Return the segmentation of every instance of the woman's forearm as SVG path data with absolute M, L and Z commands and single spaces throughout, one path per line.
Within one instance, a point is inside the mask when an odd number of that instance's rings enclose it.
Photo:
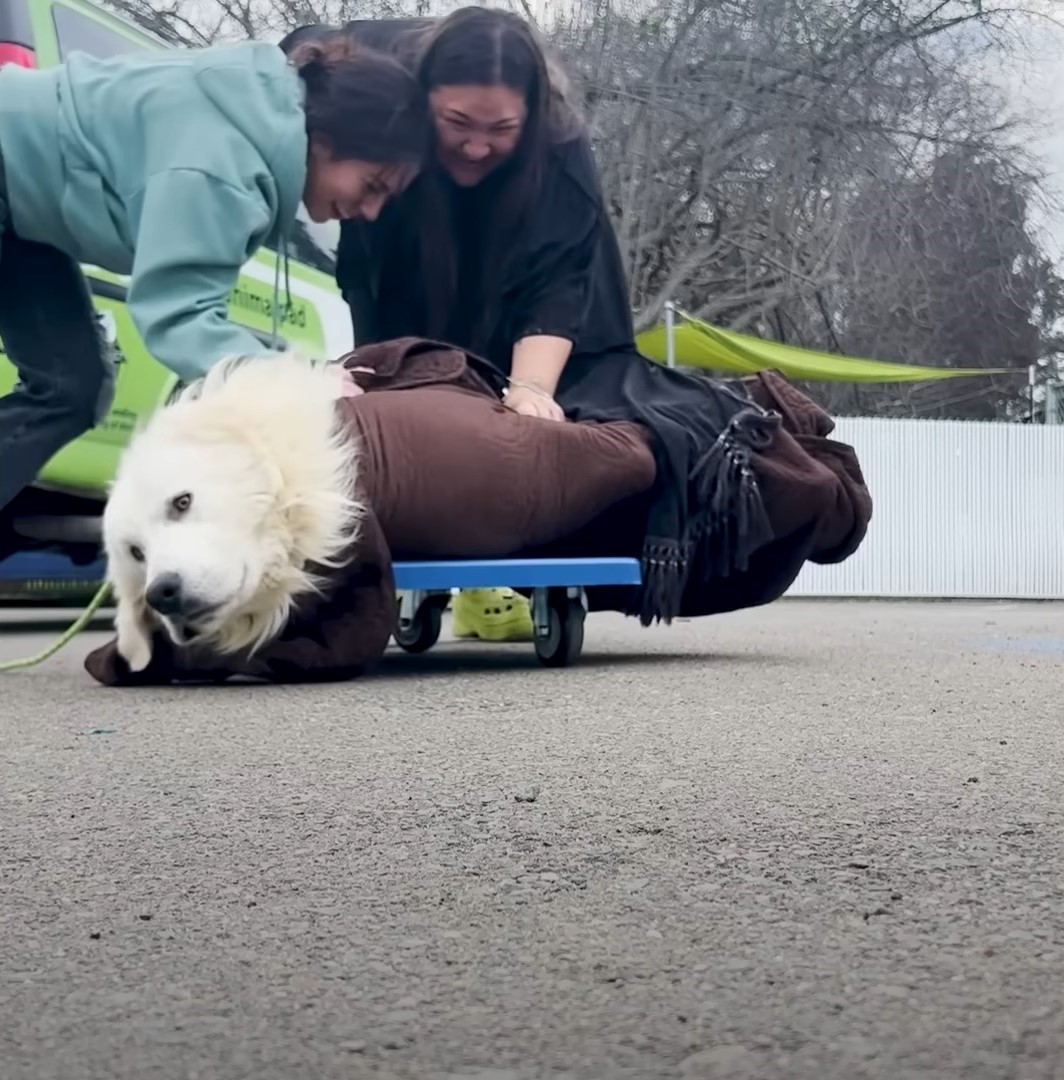
M 572 342 L 564 338 L 545 335 L 534 335 L 519 340 L 512 351 L 511 380 L 516 384 L 524 383 L 534 386 L 553 397 L 572 350 Z

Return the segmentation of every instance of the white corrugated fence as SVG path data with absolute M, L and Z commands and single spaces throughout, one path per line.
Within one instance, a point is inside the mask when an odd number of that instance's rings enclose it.
M 806 565 L 788 595 L 799 596 L 1032 599 L 1064 599 L 1064 426 L 951 421 L 839 418 L 833 436 L 855 447 L 874 503 L 869 533 L 861 548 L 844 563 L 832 566 Z

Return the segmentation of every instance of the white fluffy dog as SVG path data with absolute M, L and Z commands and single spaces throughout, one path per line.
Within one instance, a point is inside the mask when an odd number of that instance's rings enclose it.
M 153 630 L 161 626 L 177 644 L 201 643 L 221 655 L 254 650 L 281 631 L 296 598 L 319 587 L 311 566 L 334 566 L 355 535 L 359 508 L 355 498 L 355 452 L 334 403 L 344 394 L 347 376 L 341 367 L 287 355 L 224 362 L 151 417 L 123 455 L 102 519 L 107 572 L 117 604 L 116 625 L 118 650 L 133 671 L 142 671 L 150 661 Z

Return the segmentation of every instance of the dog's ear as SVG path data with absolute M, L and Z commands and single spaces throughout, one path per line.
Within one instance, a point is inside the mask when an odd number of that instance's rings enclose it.
M 119 654 L 126 662 L 132 672 L 136 673 L 146 669 L 152 657 L 153 624 L 146 604 L 140 595 L 132 596 L 115 586 L 116 608 L 115 626 L 117 634 L 117 646 Z

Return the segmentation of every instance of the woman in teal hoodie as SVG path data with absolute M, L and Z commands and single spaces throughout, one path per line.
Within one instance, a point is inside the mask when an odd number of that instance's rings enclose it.
M 227 298 L 246 260 L 264 243 L 283 251 L 301 200 L 312 220 L 374 218 L 387 198 L 403 189 L 420 168 L 432 135 L 424 95 L 399 62 L 344 42 L 305 46 L 288 57 L 272 43 L 248 43 L 100 60 L 77 53 L 60 66 L 39 70 L 0 68 L 0 337 L 20 376 L 19 386 L 0 401 L 0 510 L 34 477 L 54 453 L 99 421 L 109 404 L 113 374 L 80 263 L 131 276 L 127 306 L 150 352 L 185 381 L 194 380 L 224 356 L 261 353 L 264 347 L 250 331 L 227 320 Z

